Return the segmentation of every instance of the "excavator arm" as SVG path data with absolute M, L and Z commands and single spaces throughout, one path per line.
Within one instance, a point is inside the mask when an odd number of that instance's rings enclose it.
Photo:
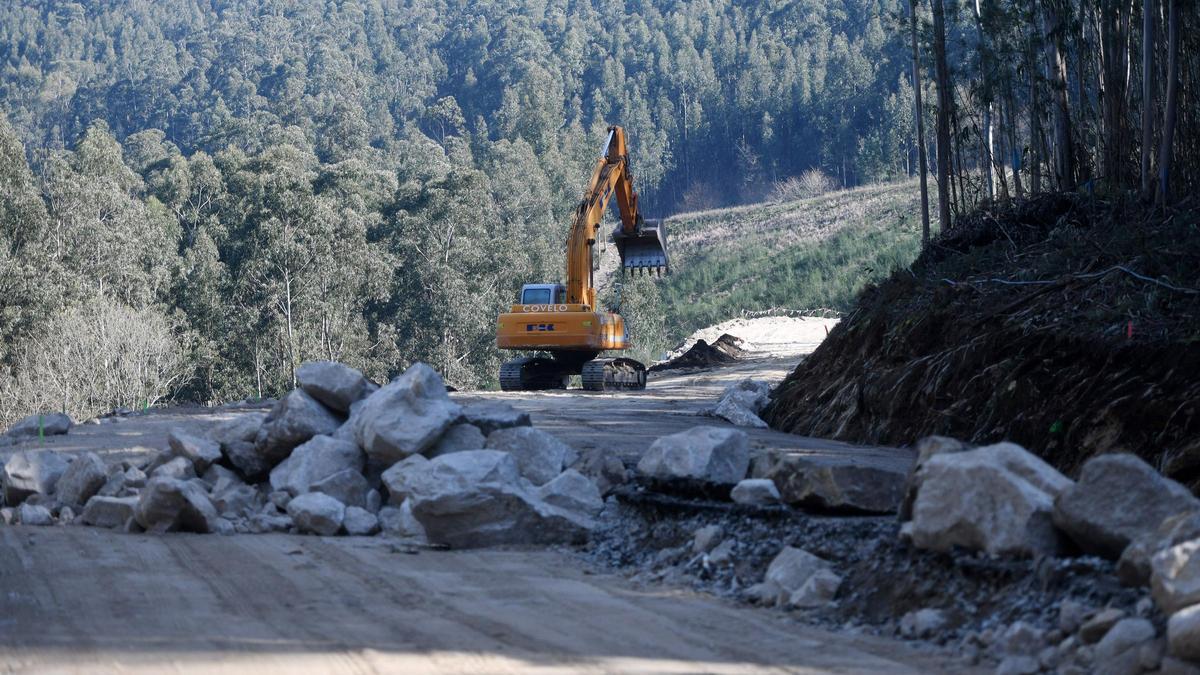
M 567 302 L 596 308 L 596 301 L 592 267 L 593 249 L 605 211 L 611 198 L 616 197 L 621 223 L 612 233 L 624 270 L 662 273 L 668 270 L 665 229 L 661 223 L 644 220 L 638 209 L 638 197 L 633 188 L 625 135 L 621 126 L 611 126 L 587 189 L 577 209 L 568 243 L 566 280 Z

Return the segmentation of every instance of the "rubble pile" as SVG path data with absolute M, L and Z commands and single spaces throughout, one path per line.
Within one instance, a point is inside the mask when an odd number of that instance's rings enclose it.
M 700 368 L 709 368 L 733 363 L 746 357 L 742 339 L 731 334 L 723 334 L 711 343 L 703 339 L 697 340 L 691 347 L 678 356 L 667 361 L 653 365 L 649 370 L 655 372 L 666 370 Z
M 553 436 L 530 426 L 530 417 L 506 405 L 489 403 L 461 406 L 450 399 L 440 375 L 424 364 L 416 364 L 382 388 L 348 366 L 332 362 L 311 362 L 296 370 L 300 387 L 280 399 L 269 413 L 244 413 L 200 436 L 173 431 L 166 448 L 152 458 L 109 466 L 93 452 L 73 457 L 46 449 L 19 451 L 0 467 L 4 522 L 28 525 L 79 524 L 127 531 L 221 533 L 297 532 L 324 536 L 389 534 L 458 547 L 575 542 L 585 539 L 603 505 L 598 479 L 608 488 L 624 479 L 623 472 L 590 455 L 583 456 Z M 21 422 L 9 434 L 28 435 L 49 429 L 69 430 L 70 424 L 49 415 Z

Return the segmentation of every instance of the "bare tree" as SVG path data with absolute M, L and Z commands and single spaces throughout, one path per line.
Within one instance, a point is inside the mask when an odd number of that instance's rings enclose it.
M 1154 15 L 1156 10 L 1154 0 L 1143 0 L 1142 98 L 1142 108 L 1141 115 L 1142 129 L 1141 152 L 1141 192 L 1144 199 L 1150 199 L 1153 193 L 1152 152 L 1152 125 L 1155 93 L 1154 52 L 1155 33 L 1156 31 Z
M 1159 176 L 1157 198 L 1158 204 L 1165 204 L 1170 196 L 1170 179 L 1173 144 L 1177 117 L 1179 80 L 1179 25 L 1180 16 L 1179 0 L 1169 0 L 1168 27 L 1168 78 L 1163 129 L 1159 155 Z
M 946 37 L 944 0 L 932 0 L 935 62 L 938 96 L 937 125 L 936 133 L 937 143 L 939 218 L 941 231 L 949 229 L 951 218 L 950 194 L 951 168 L 950 124 L 951 104 L 950 77 L 946 54 Z
M 1066 84 L 1067 68 L 1065 51 L 1063 47 L 1064 22 L 1062 12 L 1055 0 L 1044 0 L 1042 17 L 1045 41 L 1054 116 L 1054 164 L 1057 190 L 1068 190 L 1074 187 L 1075 175 L 1074 171 L 1070 115 Z
M 917 35 L 916 8 L 919 0 L 910 0 L 910 29 L 913 65 L 913 81 L 915 116 L 918 146 L 920 191 L 922 214 L 922 244 L 923 248 L 928 246 L 930 238 L 930 228 L 927 180 L 927 162 L 922 98 L 922 85 Z

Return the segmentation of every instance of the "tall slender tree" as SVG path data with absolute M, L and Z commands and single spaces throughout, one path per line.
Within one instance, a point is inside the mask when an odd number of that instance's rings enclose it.
M 917 19 L 916 15 L 918 0 L 910 0 L 909 22 L 913 65 L 914 114 L 917 132 L 917 139 L 919 163 L 919 173 L 922 225 L 922 246 L 927 248 L 930 238 L 930 228 L 927 180 L 927 163 L 924 121 L 924 111 L 922 103 L 922 85 L 917 33 Z
M 934 50 L 938 97 L 937 126 L 937 155 L 939 214 L 940 227 L 943 232 L 949 228 L 951 219 L 951 146 L 950 121 L 952 100 L 950 89 L 951 85 L 946 53 L 946 34 L 944 0 L 932 0 L 933 25 L 934 29 Z

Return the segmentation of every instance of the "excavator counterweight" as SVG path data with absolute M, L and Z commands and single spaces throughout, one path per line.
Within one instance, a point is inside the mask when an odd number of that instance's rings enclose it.
M 510 360 L 500 367 L 500 383 L 503 390 L 564 389 L 571 375 L 580 375 L 585 390 L 645 389 L 647 369 L 638 361 L 624 357 L 599 357 L 603 351 L 625 349 L 630 347 L 623 319 L 616 313 L 598 309 L 593 277 L 594 244 L 610 198 L 616 197 L 621 223 L 611 234 L 624 272 L 661 273 L 669 271 L 665 229 L 661 222 L 644 220 L 638 208 L 623 129 L 611 126 L 588 187 L 578 207 L 567 243 L 566 279 L 564 284 L 525 284 L 519 302 L 497 319 L 497 346 L 502 349 L 542 352 Z

